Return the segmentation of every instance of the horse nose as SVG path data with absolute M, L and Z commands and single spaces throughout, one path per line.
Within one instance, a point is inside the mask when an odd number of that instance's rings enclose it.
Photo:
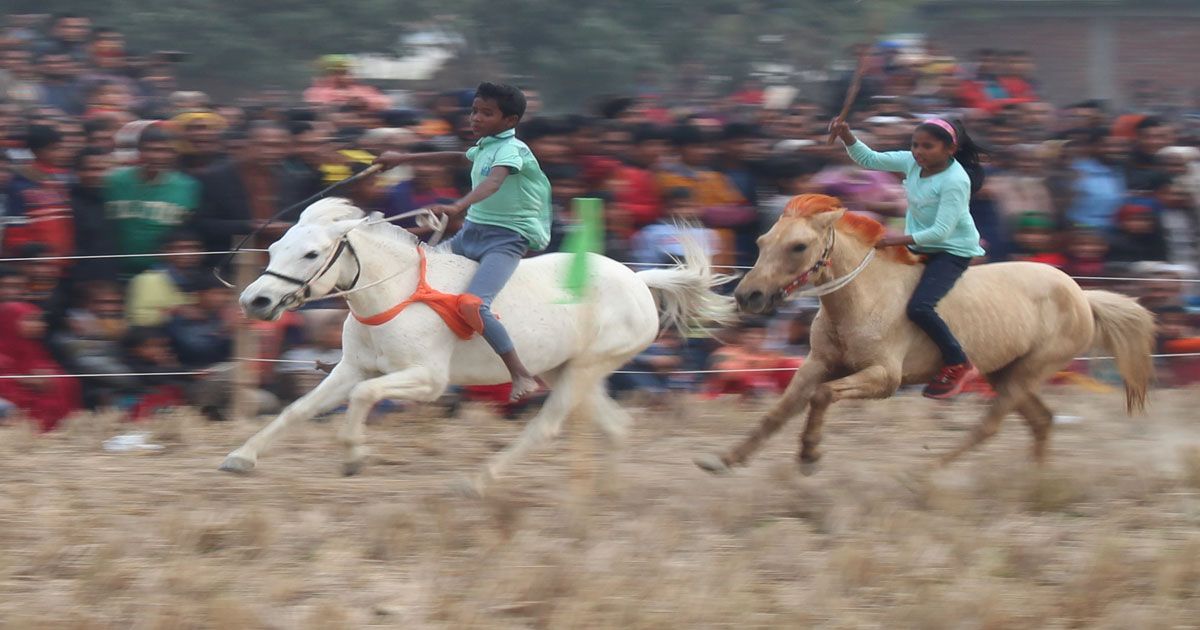
M 761 290 L 753 290 L 746 293 L 736 293 L 735 298 L 741 310 L 753 313 L 761 312 L 765 305 L 766 301 L 766 297 Z
M 257 311 L 261 311 L 267 309 L 271 304 L 271 300 L 263 295 L 252 299 L 249 304 L 251 308 Z

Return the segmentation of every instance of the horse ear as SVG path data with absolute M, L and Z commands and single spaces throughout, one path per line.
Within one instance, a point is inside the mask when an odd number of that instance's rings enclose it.
M 814 226 L 824 229 L 830 227 L 843 217 L 846 211 L 845 207 L 840 207 L 832 210 L 815 214 L 812 219 Z
M 353 229 L 366 223 L 370 218 L 362 218 L 360 219 L 349 219 L 336 221 L 331 224 L 331 230 L 335 238 L 339 238 L 343 236 Z

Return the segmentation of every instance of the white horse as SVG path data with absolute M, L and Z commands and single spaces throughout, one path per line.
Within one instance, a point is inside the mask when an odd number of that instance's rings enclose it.
M 420 250 L 427 260 L 427 283 L 438 291 L 461 294 L 478 265 L 442 248 L 425 248 L 407 231 L 371 217 L 344 199 L 330 198 L 311 204 L 280 240 L 270 246 L 268 269 L 241 293 L 240 303 L 247 316 L 265 320 L 277 319 L 283 311 L 339 289 L 352 291 L 346 298 L 352 312 L 343 326 L 343 359 L 317 387 L 284 409 L 279 416 L 226 458 L 220 470 L 248 473 L 276 434 L 288 425 L 350 401 L 338 438 L 344 449 L 344 474 L 358 474 L 365 461 L 363 426 L 371 407 L 384 398 L 434 402 L 449 385 L 481 385 L 508 382 L 510 376 L 499 358 L 479 335 L 462 341 L 432 309 L 423 304 L 411 305 L 385 324 L 368 326 L 353 316 L 367 317 L 387 311 L 413 294 L 418 284 Z M 616 450 L 631 419 L 606 393 L 604 378 L 653 343 L 663 325 L 685 326 L 698 322 L 724 323 L 735 315 L 734 301 L 711 290 L 727 278 L 712 273 L 708 258 L 692 243 L 685 262 L 673 268 L 634 272 L 621 263 L 593 253 L 589 266 L 590 306 L 572 303 L 562 284 L 572 257 L 566 254 L 548 254 L 524 260 L 493 304 L 530 370 L 548 380 L 553 390 L 515 444 L 494 456 L 474 485 L 480 491 L 521 455 L 558 434 L 566 416 L 581 405 Z

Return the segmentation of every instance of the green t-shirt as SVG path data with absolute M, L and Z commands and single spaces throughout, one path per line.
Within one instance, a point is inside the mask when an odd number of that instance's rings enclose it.
M 515 130 L 509 130 L 496 135 L 481 138 L 476 145 L 467 151 L 466 156 L 472 163 L 471 173 L 472 187 L 478 187 L 495 167 L 509 167 L 512 171 L 495 194 L 467 209 L 467 220 L 477 224 L 491 225 L 514 230 L 524 237 L 533 251 L 543 250 L 549 243 L 551 220 L 551 186 L 534 155 L 525 143 L 515 138 Z
M 200 197 L 200 183 L 189 176 L 179 172 L 164 173 L 151 182 L 143 181 L 136 166 L 114 171 L 107 177 L 105 189 L 105 217 L 112 223 L 118 252 L 122 254 L 156 253 L 160 250 L 162 238 L 173 229 L 187 222 L 198 208 Z M 124 272 L 134 274 L 153 266 L 154 258 L 128 258 L 122 260 Z

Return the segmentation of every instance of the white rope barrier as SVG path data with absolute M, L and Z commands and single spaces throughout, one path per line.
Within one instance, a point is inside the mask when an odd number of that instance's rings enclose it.
M 212 370 L 161 372 L 125 373 L 52 374 L 46 375 L 33 374 L 17 375 L 2 375 L 0 379 L 76 378 L 135 377 L 158 376 L 178 376 L 211 374 Z M 795 371 L 798 367 L 779 367 L 775 368 L 752 368 L 717 370 L 682 370 L 660 371 L 620 370 L 612 374 L 680 375 L 764 372 L 778 372 Z M 256 358 L 239 358 L 231 358 L 231 361 L 240 361 L 315 365 L 315 361 L 303 360 Z M 1151 355 L 1154 359 L 1188 357 L 1200 357 L 1200 351 L 1191 353 L 1172 353 Z M 1099 357 L 1078 357 L 1072 360 L 1083 361 L 1112 360 L 1113 356 L 1103 356 Z
M 22 257 L 0 258 L 0 263 L 14 263 L 34 261 L 61 261 L 107 259 L 195 256 L 226 255 L 246 252 L 263 253 L 269 250 L 258 248 L 243 248 L 239 250 L 182 252 L 166 253 L 91 255 L 68 256 Z M 1182 278 L 1160 278 L 1105 276 L 1071 276 L 1074 280 L 1107 281 L 1166 282 L 1185 283 L 1200 283 L 1200 279 Z M 627 267 L 674 267 L 674 263 L 623 262 Z M 746 271 L 753 269 L 752 266 L 725 265 L 713 264 L 713 268 Z
M 0 263 L 19 262 L 42 261 L 85 260 L 106 259 L 141 258 L 166 257 L 199 256 L 234 254 L 244 252 L 266 252 L 266 249 L 254 249 L 244 248 L 236 251 L 188 252 L 132 254 L 94 255 L 62 256 L 0 258 Z

